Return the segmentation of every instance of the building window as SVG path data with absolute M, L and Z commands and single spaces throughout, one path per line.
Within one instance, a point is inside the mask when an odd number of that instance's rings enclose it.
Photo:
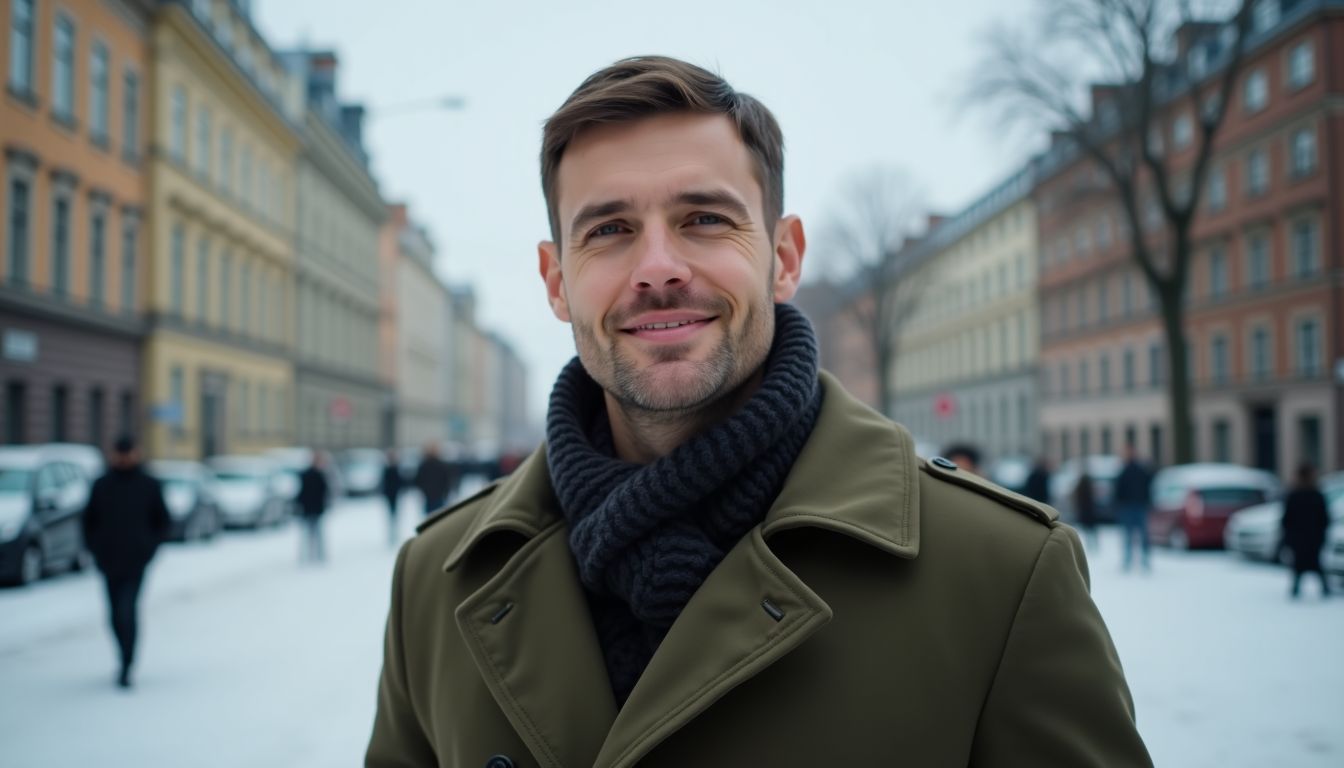
M 1258 32 L 1264 32 L 1275 26 L 1280 21 L 1280 0 L 1257 0 L 1253 13 L 1253 31 Z
M 170 100 L 171 123 L 170 140 L 170 152 L 173 159 L 180 163 L 185 163 L 186 156 L 187 116 L 187 99 L 184 87 L 180 85 L 174 85 Z
M 59 297 L 67 296 L 70 288 L 71 256 L 70 252 L 71 242 L 70 222 L 71 212 L 70 198 L 62 192 L 53 199 L 52 238 L 52 293 Z
M 1301 377 L 1317 377 L 1321 371 L 1321 341 L 1320 324 L 1315 318 L 1301 320 L 1296 326 L 1296 352 L 1297 374 Z
M 1061 364 L 1059 371 L 1059 395 L 1067 396 L 1071 394 L 1069 371 L 1067 364 Z
M 240 321 L 241 331 L 245 334 L 249 332 L 249 319 L 251 315 L 251 295 L 252 291 L 250 263 L 244 261 L 240 269 L 240 278 L 239 282 L 240 292 Z
M 27 387 L 25 383 L 17 381 L 7 381 L 5 387 L 5 405 L 4 440 L 6 444 L 21 444 L 26 443 L 26 428 L 28 410 L 27 405 Z
M 1288 83 L 1291 89 L 1299 89 L 1311 83 L 1314 78 L 1314 50 L 1312 41 L 1304 40 L 1293 47 L 1289 54 Z
M 1081 360 L 1078 365 L 1079 369 L 1079 394 L 1085 396 L 1090 393 L 1090 374 L 1088 360 Z
M 223 253 L 221 259 L 220 292 L 220 305 L 219 318 L 220 326 L 225 329 L 229 328 L 231 320 L 232 263 L 233 259 L 231 251 L 226 249 Z
M 21 287 L 26 287 L 29 279 L 30 247 L 30 198 L 31 188 L 27 179 L 11 178 L 9 184 L 9 207 L 8 224 L 9 234 L 7 247 L 8 271 L 8 280 L 11 284 Z
M 123 224 L 122 243 L 121 305 L 124 312 L 131 313 L 135 311 L 136 306 L 136 253 L 138 246 L 138 236 L 137 225 L 134 220 L 126 219 Z
M 1267 192 L 1269 184 L 1269 159 L 1266 150 L 1257 148 L 1249 152 L 1246 158 L 1246 191 L 1249 196 L 1260 196 Z
M 207 322 L 208 290 L 210 267 L 209 257 L 210 249 L 209 236 L 201 235 L 198 241 L 197 267 L 195 276 L 196 290 L 196 311 L 198 321 L 203 324 Z
M 1085 427 L 1080 430 L 1079 441 L 1079 452 L 1080 456 L 1087 456 L 1091 455 L 1091 437 L 1090 430 Z
M 11 0 L 9 75 L 9 86 L 17 93 L 26 95 L 32 93 L 33 87 L 34 13 L 34 0 Z
M 1154 467 L 1160 467 L 1163 462 L 1163 430 L 1161 425 L 1155 423 L 1150 425 L 1149 435 L 1150 439 L 1150 452 L 1151 462 Z
M 1291 245 L 1293 273 L 1296 278 L 1308 278 L 1314 275 L 1318 268 L 1318 248 L 1317 225 L 1315 219 L 1302 219 L 1292 223 L 1291 238 Z
M 1125 391 L 1132 392 L 1136 386 L 1135 363 L 1135 356 L 1133 348 L 1126 348 L 1123 353 L 1122 360 L 1122 365 L 1123 387 Z
M 1255 69 L 1248 74 L 1244 83 L 1243 94 L 1243 100 L 1244 108 L 1247 113 L 1255 113 L 1265 108 L 1268 101 L 1268 81 L 1267 76 L 1263 69 Z
M 1231 454 L 1231 430 L 1230 423 L 1225 419 L 1218 419 L 1213 422 L 1212 433 L 1213 447 L 1213 458 L 1215 462 L 1227 463 L 1232 461 Z
M 220 134 L 220 146 L 219 169 L 220 184 L 224 191 L 230 194 L 234 192 L 233 155 L 233 136 L 231 127 L 222 127 Z
M 109 127 L 109 72 L 110 66 L 108 49 L 104 43 L 96 41 L 92 47 L 90 62 L 90 111 L 89 120 L 91 136 L 96 143 L 106 146 Z
M 1219 298 L 1228 294 L 1229 284 L 1226 253 L 1222 245 L 1217 245 L 1210 250 L 1209 269 L 1209 295 L 1213 298 Z
M 123 390 L 120 396 L 118 419 L 118 435 L 134 435 L 136 427 L 134 392 L 127 390 Z
M 184 314 L 185 278 L 185 231 L 183 225 L 179 223 L 173 227 L 171 239 L 170 299 L 170 306 L 174 314 L 181 318 Z
M 53 113 L 67 122 L 73 120 L 74 106 L 75 36 L 74 23 L 63 14 L 57 14 L 53 35 L 52 104 Z
M 239 432 L 245 435 L 250 433 L 251 424 L 250 401 L 250 384 L 246 381 L 241 381 L 239 385 Z
M 211 139 L 212 129 L 212 114 L 210 108 L 203 104 L 198 107 L 197 114 L 197 135 L 196 139 L 197 145 L 196 151 L 197 171 L 202 178 L 208 178 L 210 167 Z
M 1099 388 L 1101 393 L 1106 394 L 1110 392 L 1111 382 L 1110 357 L 1108 353 L 1104 352 L 1100 355 L 1099 364 Z
M 1210 358 L 1211 376 L 1214 384 L 1223 385 L 1228 382 L 1230 373 L 1229 348 L 1227 337 L 1222 334 L 1217 334 L 1212 339 L 1210 349 Z
M 251 209 L 254 203 L 252 180 L 253 176 L 252 159 L 252 150 L 250 144 L 242 143 L 240 150 L 240 163 L 239 182 L 237 194 L 244 208 Z
M 1323 460 L 1321 418 L 1316 415 L 1305 415 L 1298 418 L 1299 450 L 1299 463 L 1307 463 L 1316 468 L 1320 468 Z
M 1295 178 L 1309 175 L 1315 171 L 1317 163 L 1317 145 L 1315 128 L 1307 127 L 1294 132 L 1291 140 L 1292 154 L 1291 162 L 1292 174 Z
M 1269 377 L 1271 369 L 1270 344 L 1269 330 L 1263 326 L 1258 326 L 1252 331 L 1251 346 L 1251 373 L 1253 378 L 1257 380 L 1263 380 Z
M 89 442 L 94 446 L 101 449 L 105 446 L 105 392 L 100 388 L 95 388 L 90 391 L 89 408 Z
M 1227 205 L 1227 189 L 1225 168 L 1219 164 L 1210 170 L 1208 180 L 1208 207 L 1211 212 L 1222 211 Z
M 1165 382 L 1162 358 L 1162 345 L 1157 342 L 1152 342 L 1149 347 L 1149 386 L 1153 388 L 1158 388 Z
M 1127 318 L 1131 316 L 1133 312 L 1133 281 L 1131 273 L 1125 273 L 1122 279 L 1121 301 L 1122 307 L 1121 307 L 1123 316 Z
M 1182 114 L 1173 122 L 1172 131 L 1173 145 L 1175 149 L 1180 150 L 1185 148 L 1190 145 L 1193 139 L 1193 122 L 1189 114 Z
M 170 371 L 170 395 L 172 404 L 178 416 L 173 428 L 174 433 L 179 436 L 184 433 L 186 404 L 185 399 L 185 377 L 184 370 L 179 366 L 173 366 Z
M 123 84 L 123 155 L 130 160 L 137 160 L 140 154 L 139 147 L 140 100 L 139 89 L 139 79 L 135 72 L 128 70 L 124 73 Z
M 1265 287 L 1270 282 L 1270 261 L 1268 236 L 1258 233 L 1250 236 L 1247 241 L 1248 275 L 1248 281 L 1250 288 L 1257 289 Z
M 105 300 L 106 268 L 106 213 L 100 206 L 94 206 L 90 221 L 90 284 L 89 295 L 90 303 L 96 307 L 101 307 Z
M 70 439 L 68 429 L 69 423 L 69 388 L 63 384 L 53 385 L 51 396 L 51 442 L 66 442 Z
M 1109 295 L 1109 282 L 1104 275 L 1099 280 L 1097 288 L 1098 312 L 1098 321 L 1104 323 L 1110 318 Z

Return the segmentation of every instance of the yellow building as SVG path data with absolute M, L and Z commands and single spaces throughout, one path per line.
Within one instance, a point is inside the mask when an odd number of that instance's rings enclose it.
M 152 29 L 152 141 L 149 200 L 151 275 L 149 291 L 150 329 L 144 352 L 144 388 L 150 412 L 147 447 L 153 457 L 194 458 L 223 453 L 250 453 L 290 442 L 293 387 L 294 309 L 294 175 L 301 140 L 285 107 L 300 99 L 277 57 L 245 16 L 245 6 L 226 0 L 199 0 L 161 5 Z

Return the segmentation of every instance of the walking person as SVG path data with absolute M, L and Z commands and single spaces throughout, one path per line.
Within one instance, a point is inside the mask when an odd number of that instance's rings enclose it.
M 325 551 L 322 528 L 322 519 L 328 507 L 330 491 L 325 471 L 327 462 L 324 454 L 319 451 L 313 451 L 311 465 L 300 474 L 300 489 L 296 500 L 299 507 L 302 528 L 300 550 L 300 562 L 325 562 Z
M 1080 473 L 1073 492 L 1073 504 L 1076 522 L 1080 529 L 1084 532 L 1084 536 L 1089 548 L 1094 550 L 1098 547 L 1097 514 L 1094 483 L 1087 471 L 1085 459 L 1080 465 Z
M 394 546 L 399 542 L 398 521 L 398 510 L 400 495 L 406 483 L 399 465 L 399 459 L 396 449 L 389 448 L 386 452 L 386 461 L 381 480 L 380 488 L 386 502 L 388 511 L 388 538 L 389 546 Z
M 84 541 L 105 580 L 111 627 L 120 652 L 120 664 L 116 682 L 123 689 L 130 687 L 138 633 L 138 600 L 147 567 L 170 528 L 171 520 L 159 481 L 144 472 L 134 440 L 127 435 L 116 440 L 108 471 L 93 484 L 82 521 Z
M 1141 552 L 1143 570 L 1151 570 L 1150 550 L 1151 546 L 1148 528 L 1148 520 L 1151 503 L 1151 485 L 1153 476 L 1150 470 L 1138 460 L 1135 446 L 1128 442 L 1123 451 L 1124 464 L 1115 482 L 1113 501 L 1124 538 L 1123 568 L 1127 571 L 1131 569 L 1136 538 Z
M 424 512 L 426 516 L 443 507 L 447 502 L 453 479 L 453 472 L 449 464 L 439 457 L 438 446 L 432 442 L 425 445 L 422 458 L 412 482 L 423 496 Z
M 910 432 L 867 407 L 819 367 L 817 335 L 792 301 L 800 280 L 806 240 L 800 218 L 783 212 L 783 135 L 768 108 L 703 68 L 663 56 L 623 60 L 590 76 L 544 125 L 541 175 L 551 233 L 537 251 L 551 311 L 571 327 L 577 354 L 561 371 L 551 391 L 544 443 L 510 476 L 432 517 L 401 548 L 394 569 L 376 714 L 365 763 L 368 768 L 425 768 L 450 765 L 689 766 L 971 765 L 1151 767 L 1116 651 L 1087 587 L 1082 544 L 1052 509 L 1006 491 L 942 458 L 920 459 Z
M 1317 486 L 1315 466 L 1305 463 L 1298 468 L 1295 486 L 1285 499 L 1282 527 L 1284 541 L 1292 552 L 1292 577 L 1291 598 L 1299 598 L 1301 577 L 1307 573 L 1314 573 L 1320 578 L 1322 596 L 1327 598 L 1330 594 L 1328 579 L 1322 568 L 1320 557 L 1330 520 L 1327 500 Z
M 1048 459 L 1043 456 L 1036 460 L 1025 482 L 1023 489 L 1023 495 L 1043 504 L 1051 504 L 1050 481 L 1051 469 Z

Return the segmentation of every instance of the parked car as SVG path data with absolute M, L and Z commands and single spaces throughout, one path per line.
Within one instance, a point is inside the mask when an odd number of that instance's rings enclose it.
M 74 464 L 82 470 L 90 485 L 106 472 L 105 456 L 102 451 L 93 445 L 72 443 L 48 443 L 38 446 L 51 458 L 64 460 Z
M 988 471 L 988 478 L 993 482 L 1004 488 L 1019 493 L 1023 491 L 1034 464 L 1034 460 L 1027 456 L 1005 456 L 993 462 Z
M 301 483 L 300 474 L 312 465 L 312 452 L 309 448 L 295 447 L 282 447 L 267 450 L 263 455 L 279 473 L 278 482 L 282 494 L 291 501 L 297 496 Z M 330 496 L 335 498 L 345 494 L 344 483 L 336 462 L 328 461 L 325 474 L 328 484 Z
M 1076 519 L 1073 501 L 1073 496 L 1082 468 L 1086 466 L 1088 474 L 1092 480 L 1097 520 L 1104 522 L 1114 521 L 1114 512 L 1112 506 L 1115 481 L 1123 467 L 1123 460 L 1118 456 L 1107 454 L 1096 454 L 1085 457 L 1077 457 L 1065 460 L 1051 476 L 1050 481 L 1051 504 L 1059 511 L 1063 519 L 1071 521 Z
M 1280 490 L 1277 478 L 1270 472 L 1232 464 L 1201 463 L 1176 466 L 1159 471 L 1152 482 L 1153 501 L 1149 521 L 1149 535 L 1152 542 L 1178 549 L 1223 547 L 1225 531 L 1229 518 L 1236 512 L 1277 498 Z
M 210 459 L 207 463 L 215 476 L 214 493 L 221 521 L 225 527 L 240 527 L 253 528 L 279 524 L 288 517 L 290 496 L 283 496 L 279 473 L 268 459 L 257 456 L 221 456 Z
M 342 453 L 339 459 L 339 469 L 346 493 L 350 495 L 369 495 L 379 493 L 381 488 L 382 476 L 386 461 L 384 451 L 365 447 L 364 449 L 350 449 Z
M 191 461 L 148 461 L 146 471 L 162 483 L 164 496 L 172 522 L 168 539 L 175 541 L 193 542 L 212 538 L 222 527 L 218 505 L 215 498 L 216 481 L 213 472 L 202 463 Z
M 60 452 L 46 450 L 44 446 L 0 447 L 0 582 L 26 584 L 39 580 L 44 574 L 83 567 L 88 561 L 81 530 L 82 513 L 87 504 L 91 482 L 83 470 Z
M 1291 553 L 1282 540 L 1282 522 L 1284 507 L 1281 499 L 1239 510 L 1229 519 L 1224 536 L 1224 545 L 1230 551 L 1234 551 L 1250 559 L 1272 561 L 1288 564 L 1291 560 Z M 1332 527 L 1337 527 L 1344 518 L 1344 471 L 1323 476 L 1319 484 L 1329 506 Z
M 1321 556 L 1322 567 L 1326 574 L 1344 579 L 1344 525 L 1338 524 L 1332 524 L 1327 534 L 1327 540 Z

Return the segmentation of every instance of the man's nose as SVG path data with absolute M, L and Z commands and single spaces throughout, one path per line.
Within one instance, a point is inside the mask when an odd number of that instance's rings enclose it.
M 692 275 L 688 263 L 680 251 L 674 235 L 666 226 L 648 227 L 642 232 L 636 247 L 636 263 L 631 275 L 631 287 L 637 290 L 658 290 L 671 287 L 678 287 L 690 281 Z

